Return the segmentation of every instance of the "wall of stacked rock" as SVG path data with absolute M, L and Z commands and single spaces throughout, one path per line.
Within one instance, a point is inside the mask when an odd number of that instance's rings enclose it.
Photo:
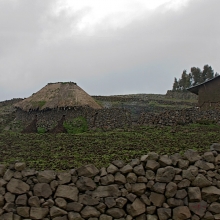
M 49 130 L 56 126 L 59 120 L 65 115 L 65 120 L 70 121 L 80 116 L 85 117 L 87 120 L 89 128 L 100 128 L 109 129 L 122 128 L 126 126 L 131 126 L 132 120 L 129 112 L 123 109 L 116 108 L 108 109 L 100 109 L 96 110 L 91 108 L 79 107 L 75 107 L 73 108 L 51 109 L 43 111 L 35 111 L 27 112 L 17 109 L 16 114 L 16 121 L 22 122 L 24 127 L 31 123 L 35 118 L 37 114 L 37 127 L 45 128 Z
M 130 220 L 134 219 L 139 220 L 161 220 L 172 219 L 176 220 L 187 219 L 220 219 L 220 144 L 213 144 L 210 150 L 202 155 L 192 150 L 185 151 L 184 155 L 176 154 L 170 156 L 166 155 L 159 155 L 153 152 L 138 159 L 134 159 L 126 164 L 122 161 L 118 160 L 112 162 L 108 167 L 99 169 L 91 164 L 65 171 L 59 171 L 50 170 L 38 171 L 26 167 L 24 162 L 18 162 L 8 167 L 4 165 L 0 165 L 0 220 L 42 219 L 47 220 L 51 219 L 56 220 L 80 220 L 84 219 L 95 220 Z
M 190 109 L 174 110 L 169 110 L 159 114 L 153 114 L 143 113 L 140 117 L 138 123 L 142 125 L 144 124 L 161 125 L 169 126 L 176 125 L 180 124 L 181 125 L 192 123 L 201 122 L 214 122 L 218 123 L 220 119 L 220 111 L 216 110 L 212 110 L 202 111 L 198 108 L 188 108 Z

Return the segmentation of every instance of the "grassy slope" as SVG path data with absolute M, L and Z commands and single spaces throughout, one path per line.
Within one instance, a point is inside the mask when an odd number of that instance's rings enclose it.
M 18 161 L 26 161 L 29 168 L 30 167 L 40 169 L 67 169 L 80 166 L 88 163 L 92 163 L 99 167 L 105 166 L 115 159 L 120 159 L 126 161 L 140 156 L 152 151 L 162 154 L 170 154 L 182 152 L 188 149 L 195 149 L 201 152 L 208 150 L 210 145 L 214 142 L 220 142 L 220 126 L 216 125 L 190 125 L 188 126 L 180 126 L 176 128 L 176 132 L 172 132 L 172 128 L 168 127 L 161 128 L 149 127 L 136 128 L 128 131 L 96 132 L 84 133 L 75 135 L 67 134 L 23 134 L 6 132 L 4 133 L 0 133 L 0 163 L 8 163 Z

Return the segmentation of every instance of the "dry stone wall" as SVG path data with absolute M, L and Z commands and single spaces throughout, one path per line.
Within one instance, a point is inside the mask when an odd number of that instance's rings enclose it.
M 187 219 L 220 219 L 220 144 L 213 144 L 210 151 L 200 155 L 196 152 L 192 150 L 185 151 L 184 155 L 176 154 L 171 156 L 163 155 L 161 156 L 152 152 L 137 159 L 133 159 L 130 163 L 126 164 L 122 161 L 118 160 L 114 161 L 106 168 L 97 169 L 94 165 L 90 164 L 79 168 L 59 172 L 52 170 L 37 171 L 34 169 L 27 169 L 24 162 L 18 162 L 6 168 L 6 165 L 0 165 L 0 220 L 40 219 L 47 220 L 51 219 L 56 220 L 81 220 L 85 219 L 94 220 L 130 220 L 134 219 L 139 220 L 161 220 L 172 219 L 176 220 Z
M 105 130 L 109 130 L 119 128 L 123 128 L 131 125 L 132 121 L 129 112 L 123 109 L 116 108 L 110 109 L 101 109 L 97 110 L 90 108 L 78 107 L 71 108 L 53 109 L 42 111 L 35 111 L 27 112 L 17 109 L 16 116 L 16 121 L 21 121 L 25 127 L 34 120 L 37 114 L 37 127 L 45 128 L 49 130 L 55 127 L 60 120 L 65 114 L 65 120 L 70 121 L 76 118 L 81 116 L 86 118 L 88 125 L 89 129 L 93 129 L 100 128 Z
M 198 108 L 188 108 L 190 109 L 174 110 L 169 110 L 159 114 L 149 113 L 142 113 L 139 119 L 138 124 L 142 125 L 146 124 L 147 125 L 161 125 L 168 126 L 183 125 L 193 123 L 212 123 L 210 122 L 220 123 L 220 111 L 216 110 L 211 110 L 203 111 Z

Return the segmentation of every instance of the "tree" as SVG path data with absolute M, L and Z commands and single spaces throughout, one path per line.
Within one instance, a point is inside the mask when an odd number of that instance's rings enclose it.
M 177 91 L 179 88 L 179 81 L 178 83 L 176 76 L 174 79 L 173 87 L 173 91 Z

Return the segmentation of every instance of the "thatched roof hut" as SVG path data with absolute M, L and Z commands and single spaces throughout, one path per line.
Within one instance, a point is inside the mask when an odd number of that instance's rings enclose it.
M 36 93 L 32 94 L 33 95 L 19 102 L 14 105 L 16 108 L 19 108 L 25 111 L 36 110 L 52 109 L 57 108 L 73 107 L 78 106 L 86 106 L 90 107 L 94 109 L 101 109 L 102 107 L 88 94 L 75 83 L 71 82 L 60 82 L 56 83 L 49 83 L 44 87 Z

